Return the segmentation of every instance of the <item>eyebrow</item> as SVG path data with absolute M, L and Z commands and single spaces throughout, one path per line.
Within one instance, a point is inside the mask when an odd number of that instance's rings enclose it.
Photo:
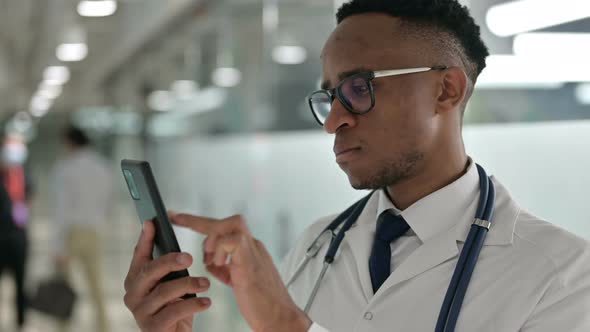
M 369 72 L 373 71 L 365 67 L 359 67 L 352 70 L 342 72 L 338 74 L 338 78 L 339 82 L 345 79 L 346 78 L 356 74 L 368 72 Z M 325 90 L 329 90 L 329 88 L 331 84 L 329 80 L 324 80 L 321 85 L 321 89 Z

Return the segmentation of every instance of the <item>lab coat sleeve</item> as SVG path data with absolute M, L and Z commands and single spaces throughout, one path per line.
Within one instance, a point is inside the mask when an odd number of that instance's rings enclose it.
M 590 249 L 586 248 L 576 257 L 563 257 L 557 265 L 557 272 L 549 287 L 519 332 L 547 332 L 562 331 L 575 332 L 590 331 Z

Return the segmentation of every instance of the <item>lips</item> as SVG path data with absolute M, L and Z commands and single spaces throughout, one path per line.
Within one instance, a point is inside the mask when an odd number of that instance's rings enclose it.
M 336 162 L 341 165 L 352 161 L 356 159 L 360 156 L 361 147 L 357 146 L 343 145 L 335 145 L 333 150 L 336 158 Z
M 334 146 L 334 148 L 333 150 L 336 157 L 337 157 L 342 154 L 349 152 L 355 151 L 356 150 L 360 150 L 360 147 L 346 147 Z

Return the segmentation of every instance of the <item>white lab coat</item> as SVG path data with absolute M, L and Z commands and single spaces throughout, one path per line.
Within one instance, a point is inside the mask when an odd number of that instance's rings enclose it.
M 590 245 L 587 241 L 540 219 L 521 209 L 497 180 L 493 178 L 497 193 L 492 227 L 487 236 L 463 304 L 456 328 L 456 332 L 509 332 L 513 331 L 532 332 L 590 332 Z M 478 197 L 477 174 L 472 168 L 465 176 L 471 176 L 468 188 L 441 189 L 416 203 L 414 209 L 424 225 L 436 225 L 437 230 L 393 270 L 391 275 L 373 296 L 368 263 L 377 217 L 378 193 L 373 195 L 353 228 L 347 232 L 334 262 L 326 274 L 308 316 L 315 322 L 310 331 L 354 332 L 387 331 L 434 331 L 441 306 L 461 249 L 474 217 Z M 327 249 L 325 245 L 288 290 L 298 306 L 304 307 L 322 267 L 324 255 Z M 315 223 L 307 229 L 284 260 L 281 271 L 284 281 L 289 278 L 304 255 L 308 246 L 335 216 L 330 216 Z M 453 210 L 460 207 L 459 215 Z

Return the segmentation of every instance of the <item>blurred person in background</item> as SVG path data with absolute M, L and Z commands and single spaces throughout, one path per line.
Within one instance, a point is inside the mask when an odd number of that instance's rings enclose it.
M 102 283 L 100 266 L 101 262 L 100 230 L 103 223 L 110 218 L 112 190 L 112 175 L 105 159 L 98 154 L 91 146 L 90 138 L 80 129 L 70 125 L 64 132 L 63 138 L 66 152 L 66 157 L 56 163 L 54 178 L 54 233 L 54 249 L 56 268 L 66 276 L 71 275 L 70 262 L 75 261 L 82 267 L 95 309 L 97 324 L 97 331 L 102 332 L 108 331 L 108 325 Z M 67 330 L 69 323 L 62 324 L 62 330 Z
M 26 270 L 28 250 L 28 243 L 27 226 L 29 222 L 29 210 L 32 188 L 31 181 L 25 166 L 28 154 L 26 143 L 19 137 L 11 136 L 6 138 L 2 150 L 2 159 L 0 166 L 0 276 L 6 271 L 11 272 L 14 278 L 16 289 L 16 303 L 17 325 L 20 330 L 24 329 L 25 323 L 25 312 L 27 308 L 27 297 L 25 291 Z

